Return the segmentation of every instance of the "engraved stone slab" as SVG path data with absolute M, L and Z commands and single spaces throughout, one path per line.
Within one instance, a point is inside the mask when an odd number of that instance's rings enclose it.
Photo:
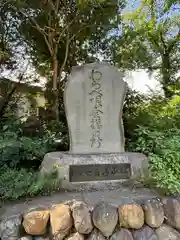
M 41 166 L 40 174 L 49 173 L 55 167 L 58 171 L 59 176 L 62 180 L 61 185 L 62 188 L 70 190 L 78 190 L 107 189 L 107 187 L 111 189 L 119 187 L 119 184 L 128 180 L 126 179 L 120 179 L 121 174 L 124 172 L 127 179 L 127 173 L 130 179 L 132 177 L 137 177 L 144 176 L 148 168 L 148 162 L 146 156 L 142 154 L 138 153 L 109 153 L 77 154 L 72 154 L 68 152 L 53 152 L 45 155 L 44 159 Z M 72 169 L 78 169 L 79 173 L 84 174 L 83 176 L 79 176 L 79 179 L 75 179 L 77 176 L 77 171 L 75 178 L 72 175 Z M 96 173 L 97 175 L 99 170 L 100 177 L 89 176 L 86 175 L 93 173 L 94 169 L 96 169 Z M 107 174 L 107 169 L 115 173 L 119 171 L 119 173 L 113 174 L 111 173 L 107 176 L 102 176 Z M 125 168 L 121 169 L 123 165 Z
M 131 176 L 131 165 L 128 163 L 121 163 L 119 164 L 99 164 L 79 165 L 70 165 L 69 168 L 69 181 L 72 182 L 80 182 L 93 181 L 112 180 L 125 179 L 129 179 Z
M 120 152 L 124 152 L 124 132 L 122 120 L 122 111 L 126 88 L 126 84 L 123 80 L 123 74 L 113 67 L 105 63 L 93 63 L 82 66 L 73 68 L 64 92 L 64 99 L 67 119 L 69 128 L 70 142 L 70 153 L 101 153 Z

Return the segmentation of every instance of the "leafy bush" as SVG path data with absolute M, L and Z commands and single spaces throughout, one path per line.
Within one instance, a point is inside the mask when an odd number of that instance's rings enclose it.
M 57 173 L 55 171 L 43 177 L 39 178 L 37 173 L 32 171 L 28 171 L 24 169 L 19 170 L 8 168 L 1 168 L 0 171 L 0 198 L 3 200 L 15 200 L 24 197 L 30 197 L 42 194 L 43 195 L 51 193 L 54 190 L 60 189 L 61 185 L 61 182 L 59 178 L 58 180 Z
M 143 110 L 144 116 L 147 117 L 143 119 L 144 123 L 140 122 L 134 130 L 134 134 L 131 138 L 127 143 L 128 151 L 135 151 L 142 152 L 149 157 L 150 167 L 151 172 L 153 178 L 156 182 L 157 187 L 163 189 L 165 193 L 170 194 L 175 194 L 180 193 L 180 126 L 179 122 L 180 114 L 179 110 L 177 107 L 180 101 L 180 97 L 176 97 L 169 101 L 154 101 L 144 105 Z M 141 110 L 138 109 L 139 112 L 141 116 Z M 135 120 L 137 124 L 138 116 Z
M 19 137 L 17 134 L 12 132 L 7 131 L 3 134 L 1 134 L 0 139 L 0 167 L 2 167 L 5 165 L 12 168 L 32 168 L 36 169 L 39 167 L 44 156 L 51 148 L 53 143 L 52 139 L 50 137 L 46 136 L 40 138 L 36 137 L 32 138 L 23 136 Z
M 52 120 L 51 122 L 46 123 L 46 131 L 52 136 L 50 137 L 54 139 L 54 147 L 59 151 L 68 151 L 69 147 L 69 139 L 68 128 L 66 124 L 62 121 L 57 122 L 56 120 Z
M 1 129 L 0 142 L 0 168 L 4 166 L 20 169 L 20 168 L 33 169 L 38 169 L 42 161 L 44 156 L 47 152 L 59 150 L 64 150 L 67 146 L 67 139 L 62 137 L 62 133 L 57 129 L 61 129 L 57 127 L 54 123 L 53 127 L 49 128 L 45 125 L 43 126 L 44 130 L 44 134 L 39 136 L 29 136 L 24 135 L 23 129 L 24 125 L 21 121 L 15 119 L 12 123 L 8 118 L 8 122 L 4 123 Z M 56 142 L 58 138 L 61 139 L 60 143 Z

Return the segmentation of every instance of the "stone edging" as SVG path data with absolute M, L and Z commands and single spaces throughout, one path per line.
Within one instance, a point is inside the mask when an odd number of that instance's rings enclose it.
M 99 202 L 93 209 L 83 202 L 74 200 L 55 205 L 50 209 L 32 209 L 22 215 L 15 215 L 1 221 L 0 226 L 0 240 L 48 240 L 52 239 L 57 240 L 67 239 L 68 240 L 82 240 L 86 239 L 91 240 L 103 240 L 107 239 L 114 240 L 180 240 L 180 199 L 176 198 L 163 198 L 161 201 L 157 199 L 148 200 L 141 205 L 134 203 L 121 205 L 117 208 L 105 202 Z

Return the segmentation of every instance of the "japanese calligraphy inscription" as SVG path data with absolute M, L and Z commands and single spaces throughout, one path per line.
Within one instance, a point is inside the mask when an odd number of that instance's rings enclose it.
M 70 153 L 101 153 L 124 152 L 124 133 L 122 119 L 122 111 L 126 88 L 126 84 L 123 80 L 123 76 L 118 70 L 106 63 L 94 63 L 73 68 L 64 92 L 64 100 L 70 138 Z
M 103 92 L 101 87 L 101 83 L 102 73 L 93 69 L 91 72 L 91 74 L 90 78 L 92 81 L 92 91 L 89 93 L 90 97 L 90 101 L 91 101 L 93 105 L 93 109 L 91 113 L 90 111 L 91 123 L 90 125 L 92 130 L 92 135 L 90 140 L 91 142 L 91 147 L 100 148 L 102 141 L 103 140 L 101 136 L 102 120 L 103 115 L 102 106 L 102 102 Z

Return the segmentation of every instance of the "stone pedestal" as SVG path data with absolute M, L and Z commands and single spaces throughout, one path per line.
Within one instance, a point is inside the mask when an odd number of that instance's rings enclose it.
M 114 188 L 119 187 L 121 183 L 130 179 L 131 178 L 143 176 L 147 171 L 148 165 L 146 157 L 142 154 L 138 153 L 106 153 L 84 154 L 72 154 L 68 152 L 53 152 L 45 155 L 44 159 L 41 166 L 41 174 L 48 173 L 54 168 L 58 170 L 59 177 L 62 179 L 62 188 L 69 190 L 87 190 L 110 189 Z

